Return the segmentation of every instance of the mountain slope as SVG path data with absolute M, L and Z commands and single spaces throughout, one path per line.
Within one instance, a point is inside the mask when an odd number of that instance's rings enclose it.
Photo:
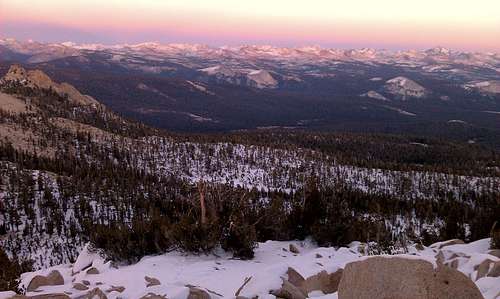
M 395 140 L 405 144 L 394 147 L 373 137 L 375 141 L 365 140 L 367 153 L 348 150 L 356 144 L 347 142 L 349 136 L 279 135 L 263 137 L 248 135 L 220 136 L 211 141 L 192 136 L 174 136 L 118 116 L 103 105 L 71 100 L 66 94 L 39 87 L 38 82 L 9 74 L 1 80 L 0 89 L 2 93 L 0 131 L 0 178 L 0 244 L 9 255 L 33 260 L 35 269 L 73 261 L 84 244 L 90 241 L 117 262 L 133 262 L 148 254 L 160 253 L 176 248 L 191 252 L 210 251 L 221 245 L 238 257 L 251 258 L 255 241 L 303 238 L 310 234 L 321 244 L 343 245 L 360 238 L 385 240 L 380 250 L 390 250 L 394 244 L 408 239 L 430 241 L 459 236 L 469 240 L 486 237 L 498 211 L 490 207 L 498 206 L 498 160 L 493 152 L 470 145 L 456 152 L 445 146 L 442 150 L 448 157 L 453 154 L 454 163 L 440 164 L 440 145 Z M 408 151 L 409 160 L 388 159 L 384 155 L 396 155 L 401 147 Z M 11 71 L 27 77 L 30 73 L 15 66 Z M 205 202 L 205 213 L 199 204 L 202 197 Z M 427 157 L 433 157 L 437 164 L 429 163 Z M 339 149 L 327 152 L 329 145 Z M 329 227 L 337 227 L 336 233 L 329 231 Z M 199 222 L 202 213 L 207 222 Z M 77 98 L 87 98 L 80 94 L 73 94 Z M 326 221 L 332 226 L 318 225 Z M 48 82 L 46 75 L 38 74 Z M 55 87 L 63 84 L 51 83 Z

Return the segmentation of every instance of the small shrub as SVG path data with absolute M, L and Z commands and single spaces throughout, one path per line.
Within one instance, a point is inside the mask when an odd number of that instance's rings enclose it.
M 222 248 L 229 251 L 232 251 L 234 256 L 235 257 L 243 259 L 252 259 L 254 256 L 254 249 L 256 245 L 257 234 L 253 225 L 245 224 L 239 225 L 230 225 L 229 231 L 227 233 L 223 238 L 222 243 Z

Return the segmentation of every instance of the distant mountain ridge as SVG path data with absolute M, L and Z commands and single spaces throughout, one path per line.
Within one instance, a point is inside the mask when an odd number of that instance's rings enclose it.
M 109 51 L 150 54 L 171 54 L 175 55 L 236 58 L 238 57 L 301 60 L 318 60 L 327 59 L 351 61 L 371 61 L 380 62 L 413 61 L 456 62 L 473 65 L 481 65 L 494 64 L 500 62 L 500 53 L 459 51 L 440 47 L 422 50 L 393 50 L 368 48 L 352 49 L 344 49 L 315 46 L 291 47 L 280 47 L 268 45 L 258 45 L 224 46 L 216 47 L 200 44 L 190 44 L 147 42 L 135 44 L 117 44 L 113 45 L 95 44 L 79 44 L 71 42 L 55 43 L 45 43 L 33 41 L 20 41 L 10 38 L 0 39 L 0 45 L 14 52 L 30 56 L 31 63 L 44 62 L 65 57 L 78 56 L 85 51 Z
M 253 45 L 215 47 L 197 44 L 164 44 L 152 42 L 129 45 L 74 44 L 70 42 L 55 44 L 32 41 L 24 42 L 3 38 L 0 42 L 0 75 L 7 72 L 14 62 L 28 69 L 40 69 L 59 81 L 68 83 L 119 113 L 157 127 L 183 132 L 222 132 L 268 128 L 298 129 L 330 131 L 362 131 L 390 133 L 405 133 L 458 138 L 462 141 L 498 143 L 500 102 L 500 54 L 488 53 L 457 51 L 439 47 L 433 49 L 397 51 L 373 49 L 332 49 L 315 46 L 293 47 L 258 46 Z

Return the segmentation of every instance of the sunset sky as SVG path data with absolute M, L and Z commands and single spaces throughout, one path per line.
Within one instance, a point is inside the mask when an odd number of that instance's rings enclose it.
M 500 0 L 425 0 L 413 1 L 391 0 L 364 1 L 358 0 L 196 0 L 88 0 L 84 1 L 66 0 L 0 0 L 0 36 L 51 42 L 73 41 L 83 43 L 133 43 L 146 41 L 203 43 L 211 45 L 268 44 L 283 46 L 317 45 L 335 47 L 415 48 L 427 48 L 439 45 L 459 49 L 500 51 Z

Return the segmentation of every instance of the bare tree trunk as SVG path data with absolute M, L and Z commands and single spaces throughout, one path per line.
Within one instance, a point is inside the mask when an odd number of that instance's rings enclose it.
M 205 194 L 206 189 L 203 181 L 201 181 L 198 183 L 198 187 L 200 198 L 201 219 L 201 225 L 204 226 L 205 226 L 207 222 L 206 213 Z

